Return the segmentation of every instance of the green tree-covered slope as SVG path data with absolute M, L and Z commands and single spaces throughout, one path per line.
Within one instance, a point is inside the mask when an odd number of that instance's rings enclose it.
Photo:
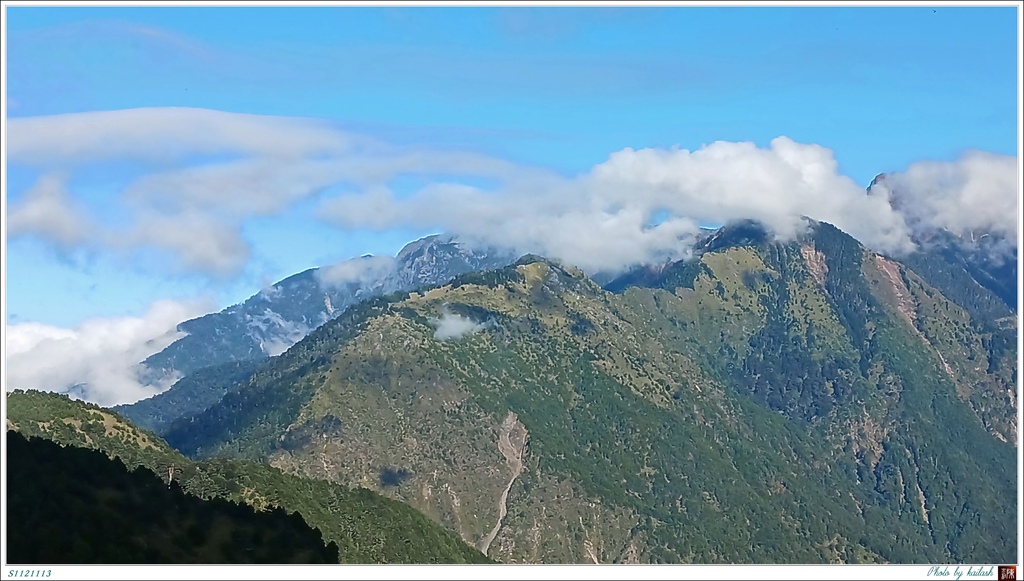
M 259 367 L 262 360 L 249 360 L 233 361 L 196 370 L 177 381 L 172 389 L 129 405 L 120 405 L 112 408 L 115 412 L 131 421 L 135 425 L 159 434 L 178 418 L 199 413 L 220 401 L 227 392 L 242 387 L 255 370 Z
M 1000 562 L 1012 560 L 1017 534 L 1012 511 L 1002 505 L 1015 496 L 1015 357 L 1000 357 L 993 331 L 984 332 L 968 312 L 905 266 L 870 252 L 829 224 L 815 224 L 800 241 L 777 244 L 746 224 L 734 234 L 727 229 L 710 238 L 700 257 L 618 286 L 616 294 L 601 288 L 577 270 L 531 256 L 506 269 L 465 275 L 440 288 L 385 297 L 354 307 L 257 371 L 247 384 L 201 414 L 175 422 L 165 434 L 169 443 L 190 456 L 247 458 L 333 482 L 360 484 L 409 503 L 498 560 L 541 562 Z M 458 321 L 464 336 L 436 334 L 443 321 Z
M 401 503 L 373 492 L 285 473 L 267 465 L 249 461 L 223 460 L 195 463 L 170 447 L 156 435 L 133 425 L 113 412 L 85 402 L 71 400 L 64 395 L 31 391 L 16 391 L 7 394 L 7 427 L 26 436 L 48 439 L 65 446 L 86 448 L 101 451 L 125 464 L 130 469 L 143 468 L 153 471 L 166 483 L 172 483 L 198 498 L 228 500 L 249 505 L 260 510 L 282 509 L 292 514 L 297 513 L 340 549 L 337 559 L 344 563 L 485 563 L 489 560 L 422 514 Z M 22 468 L 12 460 L 8 462 L 8 473 L 20 472 Z
M 119 459 L 112 459 L 102 452 L 71 446 L 62 446 L 46 438 L 27 438 L 14 431 L 7 431 L 7 557 L 10 563 L 91 564 L 266 564 L 337 563 L 338 549 L 334 543 L 324 544 L 319 531 L 308 526 L 298 514 L 289 515 L 281 509 L 258 511 L 249 506 L 220 499 L 204 500 L 184 492 L 176 483 L 167 485 L 147 468 L 128 469 Z

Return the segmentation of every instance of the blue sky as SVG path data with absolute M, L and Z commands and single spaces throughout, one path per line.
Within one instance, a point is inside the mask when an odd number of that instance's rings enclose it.
M 863 189 L 879 172 L 901 172 L 922 161 L 955 163 L 967 149 L 1005 156 L 1017 156 L 1017 8 L 924 8 L 908 8 L 397 8 L 311 8 L 7 7 L 7 120 L 141 108 L 183 107 L 253 115 L 319 119 L 334 131 L 385 144 L 389 152 L 358 158 L 391 163 L 409 150 L 436 160 L 438 167 L 394 171 L 379 184 L 326 181 L 270 208 L 234 208 L 249 199 L 240 191 L 230 210 L 196 201 L 177 216 L 236 227 L 243 245 L 229 266 L 197 266 L 180 257 L 188 241 L 92 242 L 29 228 L 7 239 L 7 324 L 34 322 L 69 327 L 91 317 L 138 316 L 155 300 L 206 297 L 214 309 L 244 299 L 266 283 L 308 268 L 367 253 L 393 254 L 410 239 L 442 229 L 457 229 L 474 215 L 427 211 L 457 194 L 420 193 L 434 182 L 453 182 L 489 191 L 493 180 L 517 181 L 520 174 L 542 173 L 548 199 L 586 188 L 586 174 L 625 180 L 623 170 L 661 162 L 658 156 L 605 163 L 626 148 L 669 152 L 675 147 L 693 151 L 715 142 L 754 143 L 757 152 L 723 147 L 720 155 L 808 159 L 834 168 L 828 170 Z M 89 215 L 114 240 L 135 225 L 137 207 L 125 193 L 146 176 L 242 159 L 246 154 L 229 148 L 219 152 L 195 151 L 171 161 L 113 155 L 89 161 L 9 157 L 6 193 L 9 215 L 44 176 L 57 176 L 66 192 L 53 200 Z M 536 202 L 519 183 L 494 189 L 511 207 Z M 703 221 L 736 214 L 694 211 L 688 219 Z M 586 224 L 563 204 L 564 224 Z M 772 141 L 782 136 L 802 146 L 789 157 L 787 144 Z M 631 174 L 621 188 L 648 182 Z M 587 256 L 583 247 L 566 250 L 566 257 Z M 455 153 L 478 156 L 472 163 L 454 160 Z M 496 161 L 524 170 L 489 169 Z M 376 208 L 389 217 L 379 219 L 366 208 Z M 543 247 L 557 254 L 557 239 Z M 98 151 L 110 144 L 89 142 Z

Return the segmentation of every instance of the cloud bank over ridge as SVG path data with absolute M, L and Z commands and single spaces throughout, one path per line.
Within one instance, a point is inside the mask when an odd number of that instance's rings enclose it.
M 401 227 L 440 230 L 496 246 L 553 256 L 588 270 L 616 269 L 677 256 L 701 227 L 746 218 L 761 220 L 781 238 L 794 236 L 804 216 L 833 223 L 875 250 L 896 254 L 912 249 L 911 232 L 922 228 L 985 229 L 1014 237 L 1017 200 L 1016 157 L 969 151 L 955 161 L 915 163 L 869 191 L 839 171 L 834 152 L 820 145 L 798 143 L 782 135 L 763 147 L 747 142 L 716 142 L 694 149 L 622 149 L 580 175 L 565 177 L 544 168 L 526 167 L 477 153 L 393 146 L 368 137 L 348 133 L 323 120 L 241 114 L 189 108 L 150 108 L 13 119 L 9 125 L 9 161 L 40 170 L 40 180 L 11 205 L 12 236 L 35 235 L 63 249 L 81 247 L 127 253 L 140 248 L 157 248 L 173 255 L 179 269 L 228 279 L 238 274 L 253 255 L 241 230 L 250 218 L 279 215 L 300 202 L 316 199 L 320 219 L 346 230 L 385 230 Z M 88 164 L 126 160 L 158 161 L 159 168 L 126 184 L 113 201 L 129 217 L 127 226 L 103 225 L 70 195 L 66 178 Z M 412 176 L 425 184 L 410 192 L 397 187 L 395 182 Z
M 242 228 L 252 218 L 279 216 L 300 203 L 310 203 L 320 220 L 347 231 L 407 228 L 450 232 L 465 241 L 553 257 L 594 272 L 681 257 L 701 227 L 741 219 L 760 219 L 782 240 L 796 235 L 805 216 L 835 224 L 875 250 L 898 255 L 913 248 L 913 234 L 943 228 L 959 235 L 991 231 L 1016 246 L 1019 186 L 1016 157 L 971 150 L 952 161 L 922 161 L 889 173 L 868 189 L 841 173 L 833 151 L 780 136 L 765 146 L 747 142 L 716 142 L 691 150 L 680 148 L 621 149 L 581 174 L 569 176 L 472 152 L 394 146 L 369 137 L 349 133 L 324 120 L 239 114 L 200 109 L 152 108 L 9 119 L 8 163 L 38 171 L 37 181 L 12 199 L 8 212 L 9 237 L 33 236 L 63 251 L 79 249 L 127 255 L 150 248 L 170 254 L 177 270 L 230 280 L 255 257 Z M 9 386 L 60 391 L 79 385 L 89 399 L 105 405 L 146 398 L 165 386 L 146 386 L 139 382 L 137 363 L 174 341 L 176 323 L 212 310 L 212 306 L 160 300 L 140 317 L 93 319 L 69 330 L 31 322 L 8 326 L 6 362 Z M 125 161 L 143 162 L 150 171 L 134 177 L 97 206 L 75 186 L 74 177 L 92 166 Z M 323 267 L 317 273 L 323 285 L 361 284 L 381 277 L 394 266 L 392 257 L 362 257 Z M 437 339 L 455 339 L 480 331 L 482 324 L 447 313 L 435 321 Z M 120 221 L 112 224 L 101 219 L 112 208 L 118 209 Z M 410 176 L 419 184 L 410 190 L 399 183 Z M 276 353 L 289 344 L 269 346 Z
M 1017 244 L 1019 211 L 1019 181 L 1016 158 L 980 151 L 967 151 L 956 161 L 923 161 L 912 164 L 904 171 L 888 173 L 870 187 L 874 195 L 887 198 L 891 205 L 914 230 L 945 229 L 959 236 L 968 235 L 973 231 L 999 234 Z

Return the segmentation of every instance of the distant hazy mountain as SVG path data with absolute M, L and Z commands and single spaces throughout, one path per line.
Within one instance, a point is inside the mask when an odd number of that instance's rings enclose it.
M 916 237 L 921 250 L 903 259 L 909 264 L 915 265 L 915 269 L 929 270 L 924 263 L 951 271 L 961 271 L 1003 303 L 1009 311 L 1016 312 L 1017 306 L 1019 278 L 1017 252 L 1017 247 L 998 234 L 972 232 L 962 236 L 957 236 L 947 231 L 934 231 Z
M 475 270 L 500 267 L 513 261 L 516 257 L 496 251 L 472 248 L 450 236 L 435 235 L 408 244 L 395 258 L 366 256 L 329 267 L 310 269 L 289 277 L 254 295 L 242 303 L 180 324 L 178 329 L 189 334 L 144 361 L 149 376 L 155 378 L 174 373 L 184 376 L 200 369 L 237 361 L 254 360 L 280 354 L 311 331 L 352 305 L 368 297 L 444 283 L 461 274 Z

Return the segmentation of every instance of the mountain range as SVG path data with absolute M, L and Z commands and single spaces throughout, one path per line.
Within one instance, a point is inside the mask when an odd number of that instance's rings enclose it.
M 175 374 L 186 375 L 198 369 L 229 362 L 260 359 L 279 354 L 317 327 L 359 301 L 369 297 L 443 283 L 465 272 L 503 266 L 514 260 L 514 256 L 493 250 L 486 251 L 476 250 L 449 236 L 434 235 L 408 244 L 394 258 L 365 256 L 324 268 L 313 268 L 291 276 L 262 290 L 245 301 L 220 311 L 181 323 L 178 330 L 188 334 L 144 361 L 149 373 L 157 375 Z
M 689 258 L 598 277 L 545 257 L 473 250 L 451 237 L 431 237 L 409 245 L 393 260 L 369 257 L 292 276 L 235 307 L 182 324 L 187 336 L 145 362 L 154 373 L 183 375 L 166 393 L 131 405 L 88 413 L 108 414 L 197 474 L 192 494 L 244 499 L 265 489 L 237 482 L 287 482 L 271 503 L 299 513 L 346 554 L 345 537 L 328 529 L 330 500 L 363 491 L 423 518 L 424 549 L 442 542 L 433 562 L 471 562 L 478 557 L 504 562 L 733 563 L 1000 563 L 1013 562 L 1018 534 L 1015 517 L 1017 424 L 1016 269 L 970 258 L 988 248 L 942 232 L 919 238 L 919 251 L 899 258 L 877 254 L 831 225 L 810 220 L 797 240 L 780 241 L 756 221 L 730 224 L 699 239 Z M 16 428 L 69 445 L 97 447 L 85 437 L 60 436 L 76 413 L 63 409 L 38 413 Z M 127 457 L 146 447 L 139 436 L 109 452 Z M 149 461 L 161 475 L 169 463 Z
M 177 330 L 187 334 L 141 363 L 142 377 L 152 383 L 167 377 L 182 377 L 182 383 L 172 392 L 167 392 L 129 406 L 115 408 L 133 419 L 139 426 L 154 429 L 161 425 L 164 409 L 179 410 L 181 414 L 199 411 L 216 402 L 226 392 L 189 389 L 196 379 L 192 374 L 228 373 L 233 380 L 218 385 L 237 385 L 257 363 L 280 353 L 352 305 L 369 298 L 399 291 L 442 284 L 462 273 L 503 266 L 516 260 L 510 253 L 490 248 L 472 247 L 450 236 L 433 235 L 408 244 L 394 258 L 365 256 L 328 267 L 310 269 L 289 277 L 262 290 L 242 303 L 181 323 Z

